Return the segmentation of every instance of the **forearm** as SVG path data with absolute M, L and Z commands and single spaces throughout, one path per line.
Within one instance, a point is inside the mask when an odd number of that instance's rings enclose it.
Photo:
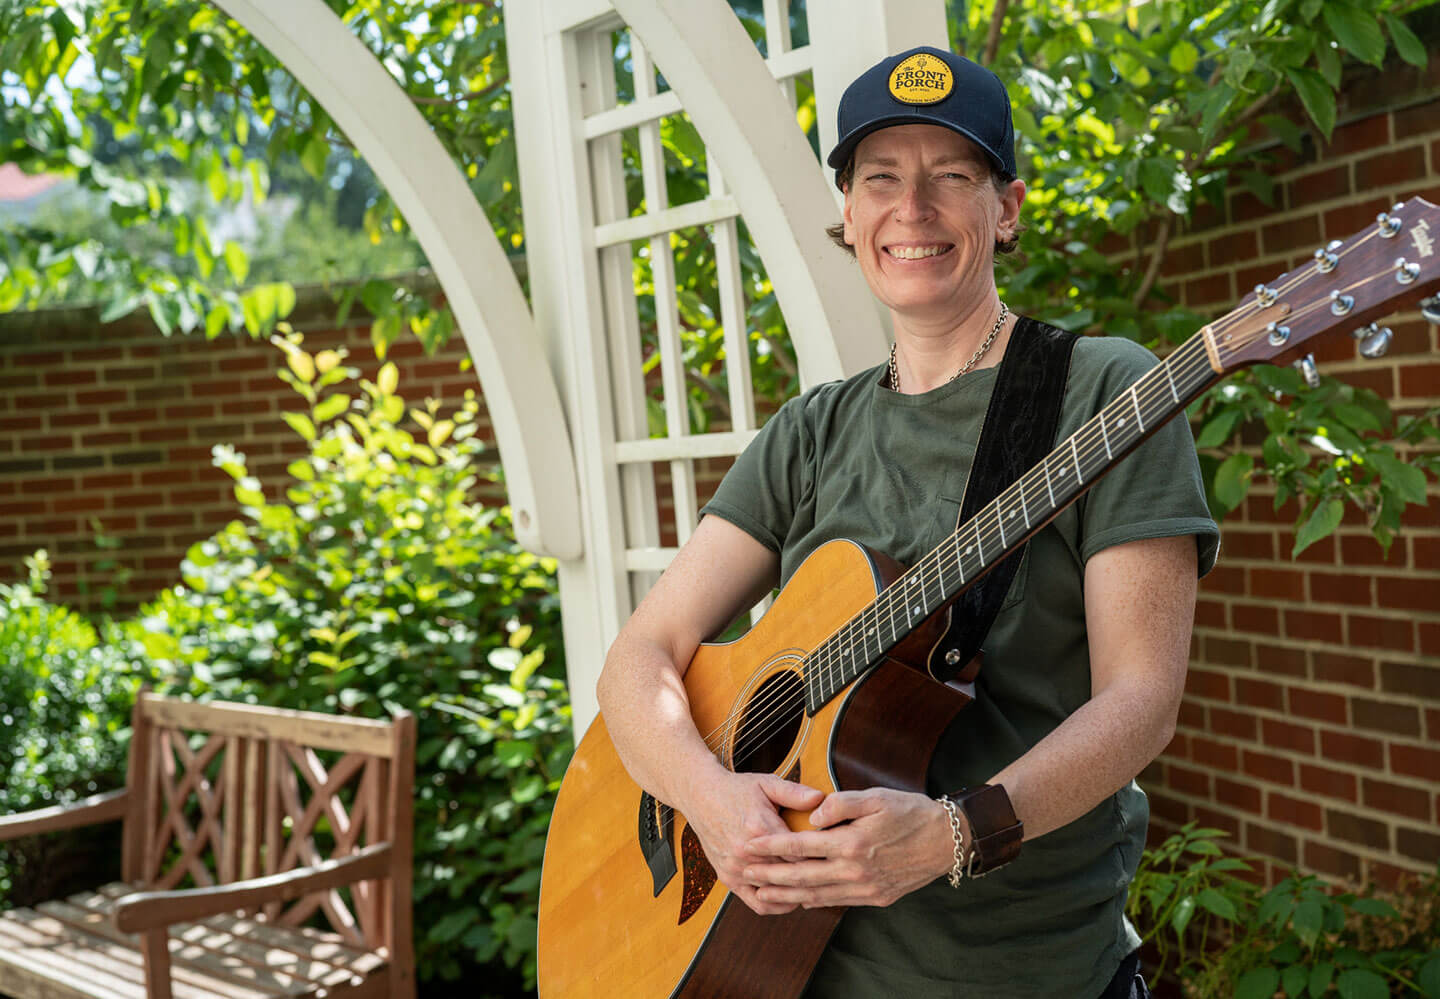
M 1184 687 L 1196 587 L 1194 539 L 1186 536 L 1133 542 L 1102 551 L 1090 559 L 1085 576 L 1086 610 L 1092 689 L 1092 698 L 1032 749 L 992 779 L 1005 785 L 1028 837 L 1042 835 L 1080 817 L 1131 780 L 1162 751 L 1171 739 Z
M 610 651 L 596 692 L 609 734 L 624 767 L 636 782 L 664 802 L 680 808 L 698 783 L 722 770 L 717 757 L 706 745 L 691 719 L 689 702 L 680 673 L 663 647 L 622 632 Z
M 1037 837 L 1078 819 L 1130 781 L 1166 747 L 1173 731 L 1178 701 L 1170 690 L 1134 684 L 1113 686 L 1095 696 L 1023 756 L 994 776 L 989 783 L 1003 784 L 1024 827 L 1026 839 Z

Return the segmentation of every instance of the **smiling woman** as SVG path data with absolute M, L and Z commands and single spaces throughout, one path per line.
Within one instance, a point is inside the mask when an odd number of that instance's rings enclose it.
M 1011 237 L 1026 191 L 1023 180 L 1010 180 L 1001 190 L 985 181 L 992 168 L 978 145 L 952 129 L 932 124 L 905 124 L 882 129 L 863 138 L 855 148 L 853 181 L 845 189 L 843 239 L 852 247 L 872 292 L 891 310 L 903 370 L 908 365 L 939 366 L 933 377 L 947 380 L 959 366 L 950 364 L 950 356 L 968 356 L 982 341 L 999 307 L 994 280 L 994 246 Z
M 1007 517 L 955 513 L 998 493 L 1008 480 L 989 455 L 1047 448 L 1084 424 L 1156 362 L 1130 341 L 1078 338 L 1009 312 L 995 291 L 995 247 L 1013 238 L 1027 189 L 1016 175 L 1008 95 L 992 73 L 954 54 L 924 47 L 887 58 L 852 82 L 841 101 L 833 166 L 845 196 L 840 235 L 893 320 L 894 362 L 816 387 L 780 409 L 732 467 L 693 534 L 611 646 L 599 691 L 611 761 L 647 793 L 608 796 L 631 803 L 610 825 L 634 839 L 634 801 L 641 805 L 642 851 L 651 866 L 633 878 L 641 909 L 667 926 L 712 918 L 665 895 L 715 906 L 717 884 L 736 897 L 720 937 L 743 925 L 786 953 L 734 963 L 702 944 L 696 970 L 796 978 L 766 995 L 883 996 L 1130 998 L 1147 994 L 1135 970 L 1138 936 L 1124 919 L 1125 888 L 1144 842 L 1146 801 L 1132 779 L 1168 742 L 1183 685 L 1197 574 L 1214 562 L 1216 529 L 1207 516 L 1192 439 L 1183 422 L 1168 424 L 1084 499 L 1051 519 L 1018 502 Z M 705 740 L 728 738 L 720 721 L 760 700 L 715 694 L 715 654 L 699 644 L 776 583 L 784 587 L 774 606 L 743 641 L 765 664 L 750 674 L 740 652 L 719 671 L 745 689 L 770 690 L 768 668 L 804 670 L 807 720 L 790 727 L 758 773 Z M 976 678 L 941 612 L 946 574 L 923 571 L 939 553 L 974 557 L 982 523 L 1025 552 L 999 564 L 1030 567 L 979 591 L 996 596 L 994 617 L 960 607 L 954 617 L 983 636 L 986 662 Z M 857 769 L 812 747 L 849 745 L 850 735 L 818 736 L 843 698 L 847 719 L 867 717 L 855 690 L 910 691 L 894 723 L 852 730 L 868 761 Z M 827 560 L 854 547 L 913 568 L 875 598 L 874 570 Z M 556 804 L 556 827 L 599 828 L 596 807 L 567 781 Z M 905 687 L 955 675 L 975 680 L 976 701 L 952 722 L 941 713 L 950 687 Z M 874 674 L 827 673 L 828 651 L 811 640 L 831 633 Z M 845 587 L 860 577 L 859 594 L 901 614 L 858 613 L 841 629 L 823 615 L 851 608 Z M 875 765 L 882 750 L 917 763 L 918 779 L 894 781 Z M 943 622 L 912 660 L 903 645 L 928 621 Z M 929 733 L 911 757 L 896 728 Z M 792 607 L 816 634 L 786 629 Z M 601 938 L 615 921 L 608 905 L 592 935 Z M 631 944 L 617 939 L 597 960 L 609 961 Z M 551 898 L 580 899 L 574 881 Z M 795 664 L 779 650 L 813 649 Z M 652 950 L 692 957 L 666 941 Z M 579 853 L 620 856 L 591 845 Z

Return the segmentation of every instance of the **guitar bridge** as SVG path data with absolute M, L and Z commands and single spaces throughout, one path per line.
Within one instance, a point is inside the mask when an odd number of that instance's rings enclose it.
M 653 893 L 657 898 L 677 872 L 677 866 L 673 843 L 674 809 L 661 803 L 647 792 L 643 792 L 640 799 L 638 838 L 640 846 L 653 879 Z

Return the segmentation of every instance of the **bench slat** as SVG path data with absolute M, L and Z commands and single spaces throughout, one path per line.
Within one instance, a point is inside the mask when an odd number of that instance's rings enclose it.
M 286 951 L 300 958 L 329 965 L 346 974 L 340 981 L 366 977 L 386 965 L 386 959 L 379 954 L 356 949 L 344 943 L 338 935 L 307 927 L 281 927 L 251 918 L 227 914 L 212 917 L 199 921 L 199 925 L 210 926 L 236 936 Z M 117 882 L 102 886 L 94 893 L 81 893 L 70 897 L 69 901 L 76 905 L 108 916 L 118 899 L 138 890 L 133 886 Z M 336 984 L 336 976 L 327 974 L 325 984 Z M 196 925 L 187 923 L 176 926 Z
M 178 924 L 171 930 L 171 957 L 176 967 L 193 967 L 202 972 L 232 981 L 239 985 L 263 988 L 268 995 L 304 996 L 315 991 L 316 986 L 325 984 L 324 976 L 336 970 L 332 966 L 310 962 L 301 968 L 302 962 L 289 953 L 264 947 L 196 924 Z M 136 935 L 122 933 L 108 920 L 95 913 L 64 903 L 40 903 L 38 910 L 65 923 L 123 946 L 139 947 Z
M 318 748 L 362 753 L 389 758 L 394 750 L 391 722 L 342 717 L 320 713 L 231 703 L 182 701 L 147 693 L 140 696 L 141 707 L 148 719 L 160 726 L 251 738 L 287 740 Z
M 8 953 L 0 947 L 0 994 L 22 996 L 28 999 L 128 999 L 124 996 L 98 988 L 93 982 L 65 973 L 55 972 L 49 969 L 38 971 L 31 967 L 23 953 Z
M 12 910 L 0 918 L 0 960 L 19 964 L 23 962 L 48 977 L 80 979 L 85 987 L 98 986 L 104 990 L 101 995 L 115 995 L 129 999 L 145 999 L 145 974 L 137 952 L 133 955 L 137 963 L 127 961 L 124 955 L 112 953 L 78 936 L 55 936 L 18 921 L 14 916 L 24 910 Z M 172 991 L 175 999 L 227 999 L 225 993 L 194 984 L 194 973 L 186 976 L 172 975 Z M 264 993 L 251 993 L 251 999 L 264 999 Z M 224 983 L 210 983 L 224 988 Z

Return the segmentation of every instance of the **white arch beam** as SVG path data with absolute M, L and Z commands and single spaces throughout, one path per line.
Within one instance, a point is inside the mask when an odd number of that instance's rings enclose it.
M 719 165 L 769 272 L 799 360 L 802 382 L 807 386 L 853 374 L 875 364 L 883 356 L 886 340 L 871 298 L 853 262 L 831 244 L 823 229 L 838 220 L 836 205 L 793 111 L 753 42 L 725 0 L 614 0 L 615 8 L 639 37 L 681 102 Z
M 557 389 L 520 287 L 484 213 L 453 162 L 402 89 L 322 0 L 215 0 L 282 63 L 325 108 L 366 159 L 415 232 L 445 292 L 475 366 L 496 433 L 518 540 L 525 548 L 562 559 L 577 559 L 583 550 L 576 464 Z

